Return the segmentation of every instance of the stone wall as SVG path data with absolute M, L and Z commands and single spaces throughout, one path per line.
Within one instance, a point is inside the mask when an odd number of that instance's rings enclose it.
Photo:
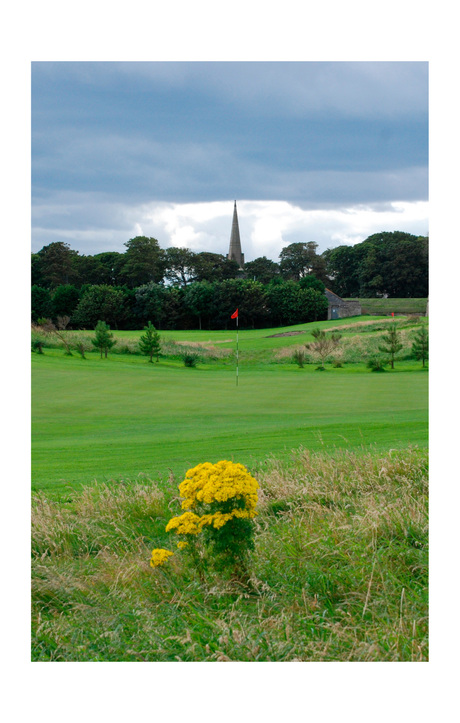
M 325 293 L 329 301 L 328 314 L 328 320 L 345 318 L 353 316 L 360 316 L 362 313 L 361 305 L 358 299 L 355 299 L 346 301 L 326 288 Z

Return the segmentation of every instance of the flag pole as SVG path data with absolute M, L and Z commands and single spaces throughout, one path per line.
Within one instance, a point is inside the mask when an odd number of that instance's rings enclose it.
M 237 340 L 236 341 L 236 386 L 238 386 L 239 363 L 239 343 L 238 328 L 239 328 L 238 324 L 239 312 L 238 307 L 235 312 L 231 315 L 231 319 L 236 319 Z
M 238 316 L 237 314 L 236 320 L 237 338 L 236 359 L 236 386 L 238 386 L 238 382 L 239 364 L 239 333 L 238 320 Z

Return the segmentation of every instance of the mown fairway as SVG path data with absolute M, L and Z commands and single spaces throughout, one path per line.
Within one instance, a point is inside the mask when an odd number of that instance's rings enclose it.
M 316 372 L 313 366 L 302 369 L 289 365 L 261 365 L 240 369 L 240 384 L 236 388 L 234 369 L 227 367 L 189 369 L 164 362 L 149 365 L 144 358 L 118 355 L 102 361 L 94 354 L 85 360 L 56 353 L 32 356 L 33 386 L 33 461 L 33 488 L 64 493 L 67 488 L 110 479 L 135 478 L 141 473 L 155 479 L 167 477 L 169 470 L 180 477 L 186 469 L 200 462 L 231 459 L 253 467 L 271 453 L 281 458 L 300 446 L 333 452 L 334 448 L 366 448 L 385 449 L 427 445 L 427 408 L 428 374 L 412 364 L 401 364 L 392 372 L 373 374 L 363 368 L 330 369 L 327 373 Z

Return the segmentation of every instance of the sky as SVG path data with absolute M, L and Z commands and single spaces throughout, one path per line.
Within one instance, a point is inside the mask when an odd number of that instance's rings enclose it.
M 39 61 L 32 64 L 32 252 L 50 243 L 63 240 L 81 254 L 126 250 L 124 244 L 136 235 L 157 237 L 161 247 L 177 246 L 199 251 L 228 252 L 234 203 L 236 199 L 242 247 L 247 262 L 262 255 L 277 261 L 282 248 L 293 242 L 316 242 L 319 252 L 339 245 L 359 243 L 373 233 L 398 230 L 428 236 L 428 62 L 419 61 L 241 62 Z

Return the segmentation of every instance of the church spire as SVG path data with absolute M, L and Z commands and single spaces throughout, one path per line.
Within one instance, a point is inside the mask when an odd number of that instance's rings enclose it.
M 241 269 L 244 264 L 244 254 L 242 253 L 241 246 L 238 221 L 236 201 L 235 199 L 231 233 L 230 244 L 229 248 L 228 259 L 236 261 Z

